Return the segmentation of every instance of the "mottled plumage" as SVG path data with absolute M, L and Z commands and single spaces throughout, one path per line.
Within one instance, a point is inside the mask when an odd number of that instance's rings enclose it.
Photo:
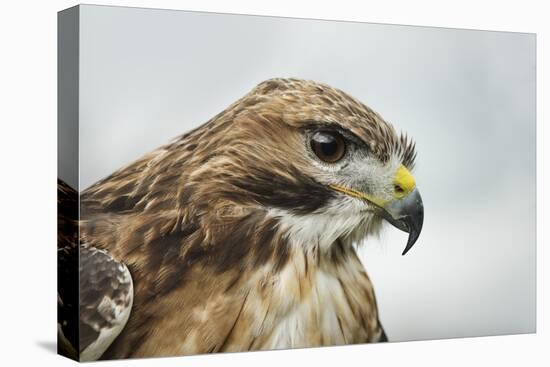
M 133 304 L 130 317 L 123 330 L 103 355 L 105 359 L 346 344 L 383 341 L 385 337 L 379 318 L 373 287 L 356 253 L 354 245 L 379 229 L 383 218 L 404 230 L 418 234 L 421 226 L 394 215 L 390 206 L 401 197 L 395 192 L 417 192 L 413 185 L 400 187 L 394 176 L 400 166 L 412 169 L 415 157 L 414 145 L 372 110 L 343 92 L 323 84 L 295 79 L 273 79 L 262 83 L 245 96 L 203 125 L 121 169 L 85 190 L 80 197 L 80 240 L 87 248 L 101 251 L 127 267 L 133 281 Z M 312 133 L 328 131 L 343 137 L 347 143 L 346 158 L 336 164 L 327 164 L 316 158 L 309 143 Z M 379 210 L 387 204 L 389 214 L 380 215 Z

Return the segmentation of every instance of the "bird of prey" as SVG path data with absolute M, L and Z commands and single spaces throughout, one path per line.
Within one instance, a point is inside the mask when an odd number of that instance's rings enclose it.
M 264 81 L 239 100 L 201 126 L 146 155 L 80 193 L 80 214 L 69 231 L 74 241 L 65 240 L 59 250 L 64 259 L 79 250 L 80 305 L 76 319 L 66 308 L 76 306 L 75 295 L 60 286 L 59 306 L 63 321 L 59 325 L 60 341 L 83 360 L 182 355 L 203 353 L 336 345 L 387 341 L 380 321 L 373 286 L 356 253 L 356 246 L 372 235 L 376 235 L 385 221 L 410 234 L 403 255 L 415 244 L 423 224 L 423 204 L 411 172 L 416 155 L 414 143 L 367 106 L 338 89 L 312 81 L 278 78 Z M 60 201 L 71 199 L 70 188 L 61 185 Z

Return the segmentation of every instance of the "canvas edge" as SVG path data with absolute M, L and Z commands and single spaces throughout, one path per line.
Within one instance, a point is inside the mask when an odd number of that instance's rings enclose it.
M 57 114 L 58 118 L 57 135 L 57 145 L 58 181 L 57 186 L 58 228 L 57 261 L 57 353 L 68 358 L 78 361 L 79 357 L 79 282 L 78 271 L 79 267 L 78 240 L 79 193 L 79 50 L 80 5 L 60 11 L 57 15 Z

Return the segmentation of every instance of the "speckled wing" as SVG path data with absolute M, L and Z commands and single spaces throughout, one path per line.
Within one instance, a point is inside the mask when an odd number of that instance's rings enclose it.
M 129 317 L 133 302 L 133 284 L 131 275 L 126 265 L 113 259 L 107 252 L 81 244 L 78 238 L 78 192 L 60 179 L 58 181 L 58 235 L 57 252 L 58 274 L 58 350 L 62 355 L 83 361 L 95 360 L 99 358 L 123 329 Z
M 80 320 L 79 324 L 80 346 L 80 361 L 87 361 L 97 360 L 118 336 L 126 324 L 130 315 L 133 302 L 133 286 L 131 274 L 125 264 L 115 260 L 105 251 L 83 245 L 80 250 L 80 264 L 79 268 L 80 276 Z

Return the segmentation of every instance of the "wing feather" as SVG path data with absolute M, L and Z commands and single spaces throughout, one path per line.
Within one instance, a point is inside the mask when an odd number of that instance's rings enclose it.
M 98 360 L 123 329 L 129 318 L 133 302 L 133 284 L 131 275 L 126 265 L 113 259 L 106 251 L 97 249 L 93 247 L 82 246 L 80 252 L 80 321 L 79 325 L 80 343 L 80 361 L 87 361 Z

